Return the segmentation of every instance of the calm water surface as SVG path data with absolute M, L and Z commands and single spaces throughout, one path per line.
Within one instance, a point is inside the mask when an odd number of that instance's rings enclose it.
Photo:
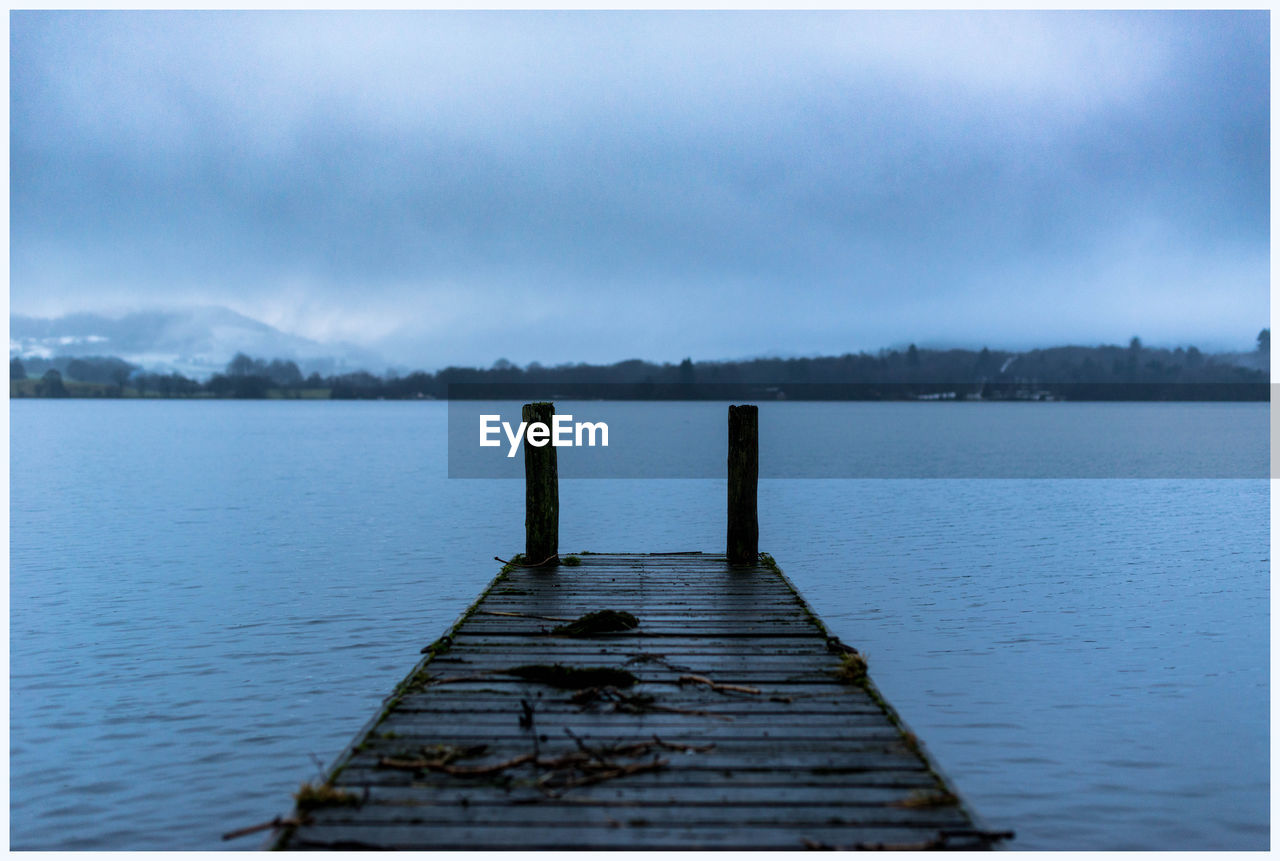
M 370 403 L 13 401 L 11 405 L 11 845 L 18 849 L 257 848 L 261 836 L 220 844 L 219 833 L 287 811 L 290 792 L 338 753 L 435 637 L 462 611 L 496 572 L 491 557 L 522 547 L 523 489 L 519 482 L 446 479 L 444 404 Z M 868 654 L 874 679 L 988 823 L 1018 830 L 1017 848 L 1267 848 L 1269 830 L 1269 503 L 1266 479 L 793 479 L 761 481 L 761 539 L 836 633 Z M 723 543 L 723 483 L 713 480 L 562 480 L 563 550 L 717 550 Z M 1232 423 L 1265 449 L 1267 405 L 1116 405 L 1119 426 L 1143 409 Z M 885 404 L 770 405 L 767 428 L 820 409 L 835 423 L 891 421 Z M 716 409 L 723 405 L 651 404 L 654 410 Z

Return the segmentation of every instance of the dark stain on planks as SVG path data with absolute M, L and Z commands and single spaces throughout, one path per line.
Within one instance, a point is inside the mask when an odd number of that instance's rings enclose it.
M 339 760 L 328 781 L 358 798 L 359 803 L 293 813 L 303 823 L 280 834 L 273 845 L 290 849 L 619 849 L 988 848 L 1004 836 L 982 829 L 871 684 L 840 680 L 841 650 L 783 575 L 769 563 L 731 567 L 721 555 L 587 555 L 577 567 L 507 569 L 413 671 Z M 576 690 L 530 680 L 529 665 L 626 670 L 635 684 Z M 552 634 L 559 621 L 608 608 L 638 617 L 636 629 L 569 638 Z

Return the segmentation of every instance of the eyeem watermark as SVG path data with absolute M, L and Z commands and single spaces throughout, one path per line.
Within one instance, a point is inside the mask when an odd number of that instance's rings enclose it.
M 1268 403 L 1132 404 L 1110 401 L 1007 404 L 982 401 L 848 401 L 832 399 L 833 394 L 859 395 L 863 390 L 834 392 L 822 385 L 785 384 L 785 401 L 752 384 L 680 391 L 600 384 L 502 385 L 451 383 L 446 416 L 449 478 L 525 480 L 521 445 L 533 438 L 525 452 L 548 456 L 556 452 L 559 479 L 726 479 L 727 404 L 759 403 L 759 479 L 1140 479 L 1265 479 L 1280 460 L 1272 461 Z M 549 403 L 555 411 L 523 413 L 524 405 Z
M 502 434 L 509 444 L 508 458 L 514 458 L 522 440 L 535 447 L 543 447 L 549 443 L 556 447 L 596 447 L 598 432 L 601 447 L 609 447 L 609 430 L 606 422 L 574 422 L 572 414 L 554 414 L 551 427 L 542 422 L 529 423 L 522 420 L 514 430 L 510 422 L 501 421 L 501 414 L 481 414 L 479 418 L 480 447 L 497 447 L 502 445 Z

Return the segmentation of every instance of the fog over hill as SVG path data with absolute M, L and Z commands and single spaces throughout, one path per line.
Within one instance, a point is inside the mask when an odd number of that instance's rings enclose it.
M 402 376 L 412 370 L 443 373 L 451 369 L 411 367 L 370 349 L 344 342 L 314 340 L 284 331 L 221 306 L 192 306 L 187 308 L 137 311 L 117 316 L 94 313 L 77 313 L 49 319 L 14 314 L 10 319 L 10 356 L 25 359 L 33 370 L 51 366 L 63 369 L 70 358 L 116 358 L 145 373 L 176 373 L 200 382 L 226 370 L 229 362 L 237 353 L 265 360 L 277 359 L 296 363 L 303 376 L 333 377 L 356 372 Z M 1191 345 L 1143 346 L 1140 361 L 1120 346 L 1048 346 L 1028 351 L 1010 351 L 991 345 L 1003 366 L 986 368 L 979 378 L 993 373 L 1041 379 L 1099 378 L 1100 368 L 1137 361 L 1143 367 L 1152 362 L 1168 371 L 1179 368 L 1192 376 L 1204 376 L 1207 361 L 1221 370 L 1210 373 L 1205 381 L 1219 381 L 1223 369 L 1234 366 L 1261 373 L 1269 370 L 1269 351 L 1265 349 L 1232 353 L 1202 353 Z M 751 368 L 750 378 L 797 381 L 801 366 L 831 360 L 807 356 L 773 354 L 721 361 L 697 358 L 699 366 L 719 367 L 721 377 L 730 367 Z M 907 375 L 913 379 L 950 380 L 976 362 L 977 349 L 921 348 L 919 368 Z M 678 361 L 679 355 L 606 363 L 596 367 L 624 371 L 630 365 L 644 368 L 643 378 L 664 362 Z M 917 347 L 910 345 L 857 354 L 889 361 L 912 354 Z M 520 367 L 499 357 L 490 370 L 499 372 Z M 535 375 L 547 369 L 535 361 L 526 370 Z M 558 369 L 588 368 L 583 363 L 561 363 Z M 1154 366 L 1142 372 L 1155 379 L 1164 379 Z M 844 379 L 844 372 L 823 372 L 817 376 Z M 866 367 L 857 379 L 876 377 Z
M 200 379 L 224 369 L 229 359 L 238 352 L 295 360 L 304 373 L 317 372 L 323 374 L 360 369 L 380 371 L 387 367 L 386 359 L 374 351 L 342 342 L 325 343 L 291 334 L 218 305 L 175 309 L 141 311 L 114 316 L 82 312 L 49 319 L 14 314 L 10 319 L 10 355 L 50 358 L 58 356 L 115 356 L 152 371 L 174 371 Z

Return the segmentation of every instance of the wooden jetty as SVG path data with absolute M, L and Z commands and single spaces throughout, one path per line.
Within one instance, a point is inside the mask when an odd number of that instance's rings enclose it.
M 730 492 L 730 554 L 556 554 L 555 537 L 530 534 L 529 544 L 553 555 L 542 564 L 530 556 L 506 565 L 462 618 L 436 642 L 339 759 L 324 784 L 300 790 L 295 811 L 268 845 L 286 849 L 538 850 L 553 849 L 986 849 L 1007 835 L 983 829 L 872 684 L 861 655 L 831 635 L 770 557 L 755 552 L 754 461 L 747 491 L 742 482 Z M 554 522 L 554 481 L 535 483 L 530 532 Z M 734 529 L 733 510 L 749 504 L 752 524 Z M 742 435 L 755 448 L 753 407 L 750 432 Z

